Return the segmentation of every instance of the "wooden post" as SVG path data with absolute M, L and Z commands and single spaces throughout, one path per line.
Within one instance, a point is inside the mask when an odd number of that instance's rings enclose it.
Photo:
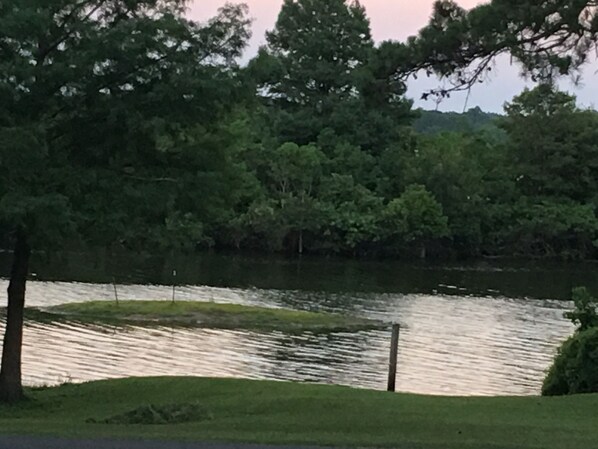
M 173 279 L 172 296 L 172 303 L 176 302 L 175 301 L 175 296 L 176 278 L 176 274 L 177 274 L 176 270 L 173 270 Z
M 117 306 L 119 304 L 119 300 L 117 290 L 115 279 L 114 277 L 113 279 L 113 286 L 115 297 L 116 302 Z
M 392 331 L 391 343 L 389 364 L 388 385 L 388 392 L 395 392 L 398 351 L 400 328 L 400 324 L 393 324 Z

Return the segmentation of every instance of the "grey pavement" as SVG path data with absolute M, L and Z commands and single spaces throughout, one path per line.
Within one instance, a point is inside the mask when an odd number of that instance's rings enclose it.
M 43 437 L 0 436 L 0 449 L 324 449 L 305 446 L 278 446 L 237 444 L 184 442 L 160 441 L 122 440 L 99 439 L 75 440 Z

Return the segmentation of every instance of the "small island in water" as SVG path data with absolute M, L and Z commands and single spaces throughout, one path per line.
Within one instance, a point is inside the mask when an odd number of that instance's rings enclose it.
M 97 323 L 116 324 L 167 325 L 229 329 L 302 331 L 362 330 L 388 327 L 384 322 L 342 314 L 291 310 L 282 308 L 274 308 L 195 301 L 151 301 L 130 300 L 126 301 L 92 301 L 59 305 L 44 309 L 29 310 L 33 313 L 47 319 L 64 319 Z

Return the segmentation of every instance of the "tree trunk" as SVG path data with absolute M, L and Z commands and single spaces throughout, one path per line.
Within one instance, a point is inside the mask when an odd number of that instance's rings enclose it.
M 0 368 L 0 402 L 15 403 L 23 398 L 23 393 L 21 375 L 21 361 L 26 280 L 28 275 L 30 250 L 24 231 L 18 230 L 16 239 L 11 276 L 8 289 L 8 303 L 6 321 L 6 327 L 3 346 L 2 361 Z
M 301 229 L 299 232 L 298 248 L 298 252 L 301 256 L 303 253 L 303 232 Z
M 419 252 L 419 257 L 421 260 L 425 260 L 427 257 L 427 249 L 425 243 L 421 243 L 420 245 Z

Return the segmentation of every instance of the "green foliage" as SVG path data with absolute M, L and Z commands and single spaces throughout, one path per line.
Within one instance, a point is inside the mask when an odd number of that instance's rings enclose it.
M 558 353 L 545 379 L 542 390 L 543 395 L 550 396 L 598 392 L 598 302 L 585 287 L 579 287 L 572 290 L 572 296 L 575 307 L 573 311 L 565 313 L 565 317 L 571 320 L 577 327 L 575 334 L 571 337 L 559 348 Z
M 573 394 L 592 393 L 598 392 L 598 327 L 593 327 L 578 332 L 567 340 L 559 350 L 554 362 L 547 375 L 542 388 L 542 394 L 546 396 L 553 396 Z
M 574 325 L 578 326 L 578 331 L 582 332 L 591 328 L 598 328 L 598 299 L 594 298 L 585 287 L 580 287 L 573 289 L 572 296 L 574 302 L 575 308 L 573 311 L 565 313 L 565 317 L 571 320 Z
M 479 107 L 475 107 L 462 114 L 455 112 L 447 112 L 420 110 L 417 111 L 420 115 L 413 125 L 415 130 L 421 133 L 428 134 L 436 134 L 446 132 L 471 133 L 477 132 L 483 130 L 490 130 L 495 133 L 500 133 L 495 124 L 500 115 L 498 114 L 483 112 Z
M 448 222 L 442 211 L 442 207 L 425 187 L 421 185 L 410 185 L 399 198 L 393 200 L 388 204 L 384 213 L 384 219 L 385 227 L 390 237 L 399 237 L 405 242 L 409 244 L 413 243 L 423 245 L 423 252 L 421 256 L 425 256 L 425 243 L 431 240 L 448 236 Z
M 321 173 L 322 163 L 325 157 L 319 149 L 312 145 L 306 145 L 301 147 L 294 143 L 286 143 L 270 154 L 270 161 L 268 172 L 273 182 L 274 188 L 282 197 L 289 196 L 299 196 L 310 195 L 314 188 Z
M 258 55 L 242 70 L 236 63 L 250 35 L 246 6 L 228 5 L 203 25 L 183 17 L 183 2 L 172 0 L 92 1 L 74 5 L 60 0 L 23 2 L 11 0 L 0 5 L 0 72 L 7 74 L 0 81 L 0 244 L 7 244 L 16 229 L 26 230 L 34 249 L 84 242 L 105 247 L 151 248 L 155 250 L 217 248 L 358 255 L 401 255 L 408 248 L 443 256 L 518 255 L 539 257 L 592 258 L 598 256 L 598 112 L 577 108 L 575 99 L 547 82 L 512 99 L 501 117 L 474 108 L 463 114 L 411 110 L 411 102 L 405 98 L 405 77 L 415 67 L 458 76 L 465 60 L 518 48 L 517 42 L 507 39 L 512 26 L 535 35 L 528 22 L 551 9 L 543 4 L 532 10 L 509 0 L 496 0 L 467 11 L 447 1 L 437 2 L 431 25 L 407 44 L 373 42 L 364 7 L 351 0 L 285 0 L 275 26 Z
M 362 6 L 358 2 L 350 0 L 285 0 L 274 29 L 267 34 L 267 44 L 250 64 L 249 70 L 257 82 L 272 136 L 278 143 L 291 142 L 302 145 L 318 142 L 321 134 L 333 135 L 338 143 L 349 144 L 369 153 L 378 152 L 400 136 L 400 126 L 410 120 L 410 102 L 404 99 L 405 86 L 400 82 L 396 82 L 385 66 L 381 50 L 375 48 L 370 33 L 369 21 Z
M 368 22 L 363 8 L 357 4 L 351 4 L 344 0 L 286 0 L 283 5 L 274 30 L 266 34 L 268 45 L 252 63 L 251 70 L 255 73 L 266 102 L 272 104 L 268 111 L 274 134 L 279 142 L 293 142 L 302 145 L 317 141 L 320 131 L 329 127 L 337 134 L 342 135 L 348 124 L 343 122 L 342 109 L 350 105 L 356 105 L 353 92 L 357 87 L 357 74 L 365 65 L 373 48 Z
M 575 97 L 557 90 L 551 85 L 541 85 L 532 90 L 526 90 L 504 107 L 508 115 L 499 123 L 507 133 L 511 142 L 511 156 L 514 160 L 517 180 L 523 194 L 530 196 L 548 196 L 565 197 L 580 202 L 586 202 L 592 200 L 598 190 L 598 182 L 594 174 L 598 168 L 598 113 L 594 111 L 577 109 Z
M 490 165 L 484 160 L 485 152 L 497 150 L 482 138 L 474 138 L 457 134 L 441 134 L 420 139 L 416 153 L 406 161 L 403 168 L 406 182 L 424 184 L 442 206 L 444 212 L 447 217 L 450 233 L 456 244 L 470 252 L 475 252 L 482 239 L 481 230 L 484 215 L 482 211 L 484 204 L 485 183 L 490 177 Z
M 287 102 L 306 103 L 315 108 L 326 107 L 319 102 L 334 96 L 337 100 L 350 97 L 352 88 L 355 84 L 355 75 L 366 63 L 373 46 L 370 31 L 369 21 L 365 15 L 365 9 L 357 2 L 342 0 L 285 0 L 280 13 L 274 31 L 267 33 L 268 46 L 274 57 L 279 58 L 286 75 L 272 86 L 274 92 L 285 95 Z M 300 79 L 302 82 L 297 89 Z
M 483 82 L 493 67 L 492 63 L 497 56 L 507 53 L 522 65 L 524 72 L 531 75 L 532 80 L 552 81 L 562 75 L 578 74 L 579 69 L 589 61 L 597 48 L 598 34 L 597 4 L 592 0 L 561 0 L 557 1 L 513 0 L 491 0 L 468 10 L 460 6 L 453 0 L 439 0 L 434 3 L 434 9 L 429 22 L 416 36 L 409 39 L 407 45 L 397 45 L 402 49 L 401 56 L 394 59 L 397 73 L 406 76 L 424 70 L 429 74 L 434 73 L 450 79 L 452 87 L 435 89 L 423 96 L 436 95 L 442 98 L 454 91 L 467 90 L 478 82 Z
M 118 242 L 131 246 L 151 245 L 172 246 L 181 242 L 188 246 L 209 242 L 203 230 L 209 221 L 218 222 L 213 206 L 229 201 L 230 184 L 220 188 L 221 180 L 231 173 L 221 122 L 231 113 L 240 91 L 236 80 L 234 59 L 239 56 L 249 36 L 245 6 L 227 6 L 204 25 L 186 20 L 183 1 L 136 0 L 127 2 L 90 1 L 75 3 L 55 0 L 24 2 L 5 1 L 0 10 L 0 69 L 4 75 L 0 81 L 0 159 L 2 166 L 0 173 L 0 222 L 7 231 L 22 230 L 37 249 L 82 239 L 106 246 Z M 204 202 L 192 204 L 190 195 L 202 195 Z
M 556 200 L 550 199 L 537 202 L 523 200 L 515 204 L 513 208 L 514 214 L 510 238 L 518 245 L 522 254 L 530 254 L 542 256 L 554 256 L 559 254 L 571 258 L 584 258 L 593 253 L 595 249 L 595 242 L 598 235 L 598 221 L 593 206 L 577 204 L 569 200 Z
M 372 246 L 378 244 L 382 236 L 383 229 L 381 219 L 384 208 L 383 200 L 368 189 L 361 185 L 355 183 L 351 176 L 333 175 L 323 187 L 323 199 L 329 206 L 329 214 L 328 225 L 325 235 L 329 235 L 332 248 L 338 252 L 347 251 L 354 255 L 369 253 Z
M 76 1 L 54 0 L 7 0 L 0 3 L 0 227 L 0 231 L 16 238 L 15 262 L 8 299 L 9 319 L 7 325 L 0 376 L 2 401 L 21 398 L 21 353 L 22 313 L 30 253 L 84 241 L 106 247 L 119 244 L 135 248 L 196 247 L 213 243 L 205 230 L 226 218 L 225 204 L 241 195 L 230 194 L 233 184 L 221 181 L 246 180 L 242 168 L 230 163 L 230 149 L 222 146 L 224 122 L 233 114 L 243 96 L 235 63 L 250 36 L 246 5 L 226 5 L 204 25 L 185 18 L 185 0 L 92 0 Z

